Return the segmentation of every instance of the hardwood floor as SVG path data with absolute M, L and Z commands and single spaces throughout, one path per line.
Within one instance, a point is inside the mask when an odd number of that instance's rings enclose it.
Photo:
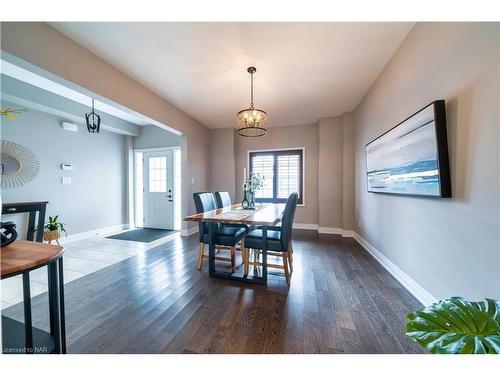
M 197 235 L 177 239 L 111 266 L 66 284 L 66 316 L 68 353 L 421 353 L 421 349 L 404 335 L 404 326 L 407 312 L 421 307 L 420 303 L 412 296 L 365 251 L 353 239 L 332 235 L 320 235 L 312 231 L 296 230 L 294 234 L 294 269 L 291 287 L 287 288 L 284 276 L 271 275 L 268 286 L 252 286 L 207 277 L 207 261 L 200 272 L 196 269 L 198 249 Z M 46 293 L 33 298 L 33 325 L 48 330 L 48 299 Z M 22 321 L 22 303 L 2 311 L 5 315 Z

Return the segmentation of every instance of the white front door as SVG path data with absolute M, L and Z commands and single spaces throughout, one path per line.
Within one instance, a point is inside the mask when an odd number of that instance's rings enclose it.
M 174 229 L 174 199 L 173 194 L 174 190 L 173 157 L 173 150 L 165 150 L 167 151 L 149 152 L 144 152 L 143 164 L 143 185 L 144 189 L 143 198 L 144 222 L 143 226 L 146 228 L 169 229 Z

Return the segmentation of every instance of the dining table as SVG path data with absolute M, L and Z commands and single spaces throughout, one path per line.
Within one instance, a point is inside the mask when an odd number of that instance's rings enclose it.
M 188 216 L 182 220 L 192 222 L 203 222 L 208 224 L 209 246 L 209 276 L 216 278 L 226 279 L 255 284 L 267 284 L 268 275 L 267 268 L 267 232 L 278 224 L 281 220 L 285 204 L 273 203 L 257 203 L 255 209 L 249 209 L 243 208 L 241 204 L 236 204 L 229 206 Z M 218 226 L 222 224 L 233 224 L 248 225 L 251 230 L 257 227 L 262 230 L 262 237 L 263 241 L 262 252 L 262 271 L 260 276 L 256 274 L 252 275 L 239 275 L 234 273 L 217 270 L 215 261 L 216 253 L 215 235 L 216 235 Z

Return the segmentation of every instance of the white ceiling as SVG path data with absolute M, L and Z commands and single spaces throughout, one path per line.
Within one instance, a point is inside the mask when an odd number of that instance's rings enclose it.
M 268 112 L 270 126 L 277 126 L 313 123 L 320 118 L 339 115 L 354 110 L 415 23 L 165 23 L 120 23 L 61 22 L 49 24 L 135 79 L 210 128 L 234 127 L 236 113 L 249 105 L 249 75 L 245 69 L 252 65 L 257 67 L 255 78 L 255 106 Z

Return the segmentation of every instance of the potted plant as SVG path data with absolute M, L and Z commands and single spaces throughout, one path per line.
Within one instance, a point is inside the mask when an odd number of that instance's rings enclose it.
M 48 241 L 49 245 L 53 241 L 55 241 L 59 245 L 58 239 L 59 240 L 61 236 L 61 232 L 62 232 L 66 233 L 65 224 L 59 221 L 58 220 L 58 215 L 57 215 L 53 217 L 49 216 L 49 218 L 48 223 L 43 227 L 45 228 L 44 235 L 44 240 Z
M 412 312 L 407 315 L 406 334 L 431 353 L 436 354 L 500 354 L 500 301 L 491 299 L 481 302 L 470 302 L 461 297 L 451 297 L 418 311 Z
M 255 193 L 260 190 L 264 187 L 264 182 L 265 180 L 263 175 L 259 173 L 253 172 L 245 179 L 243 188 L 244 190 L 244 198 L 242 203 L 242 207 L 248 209 L 255 209 Z

